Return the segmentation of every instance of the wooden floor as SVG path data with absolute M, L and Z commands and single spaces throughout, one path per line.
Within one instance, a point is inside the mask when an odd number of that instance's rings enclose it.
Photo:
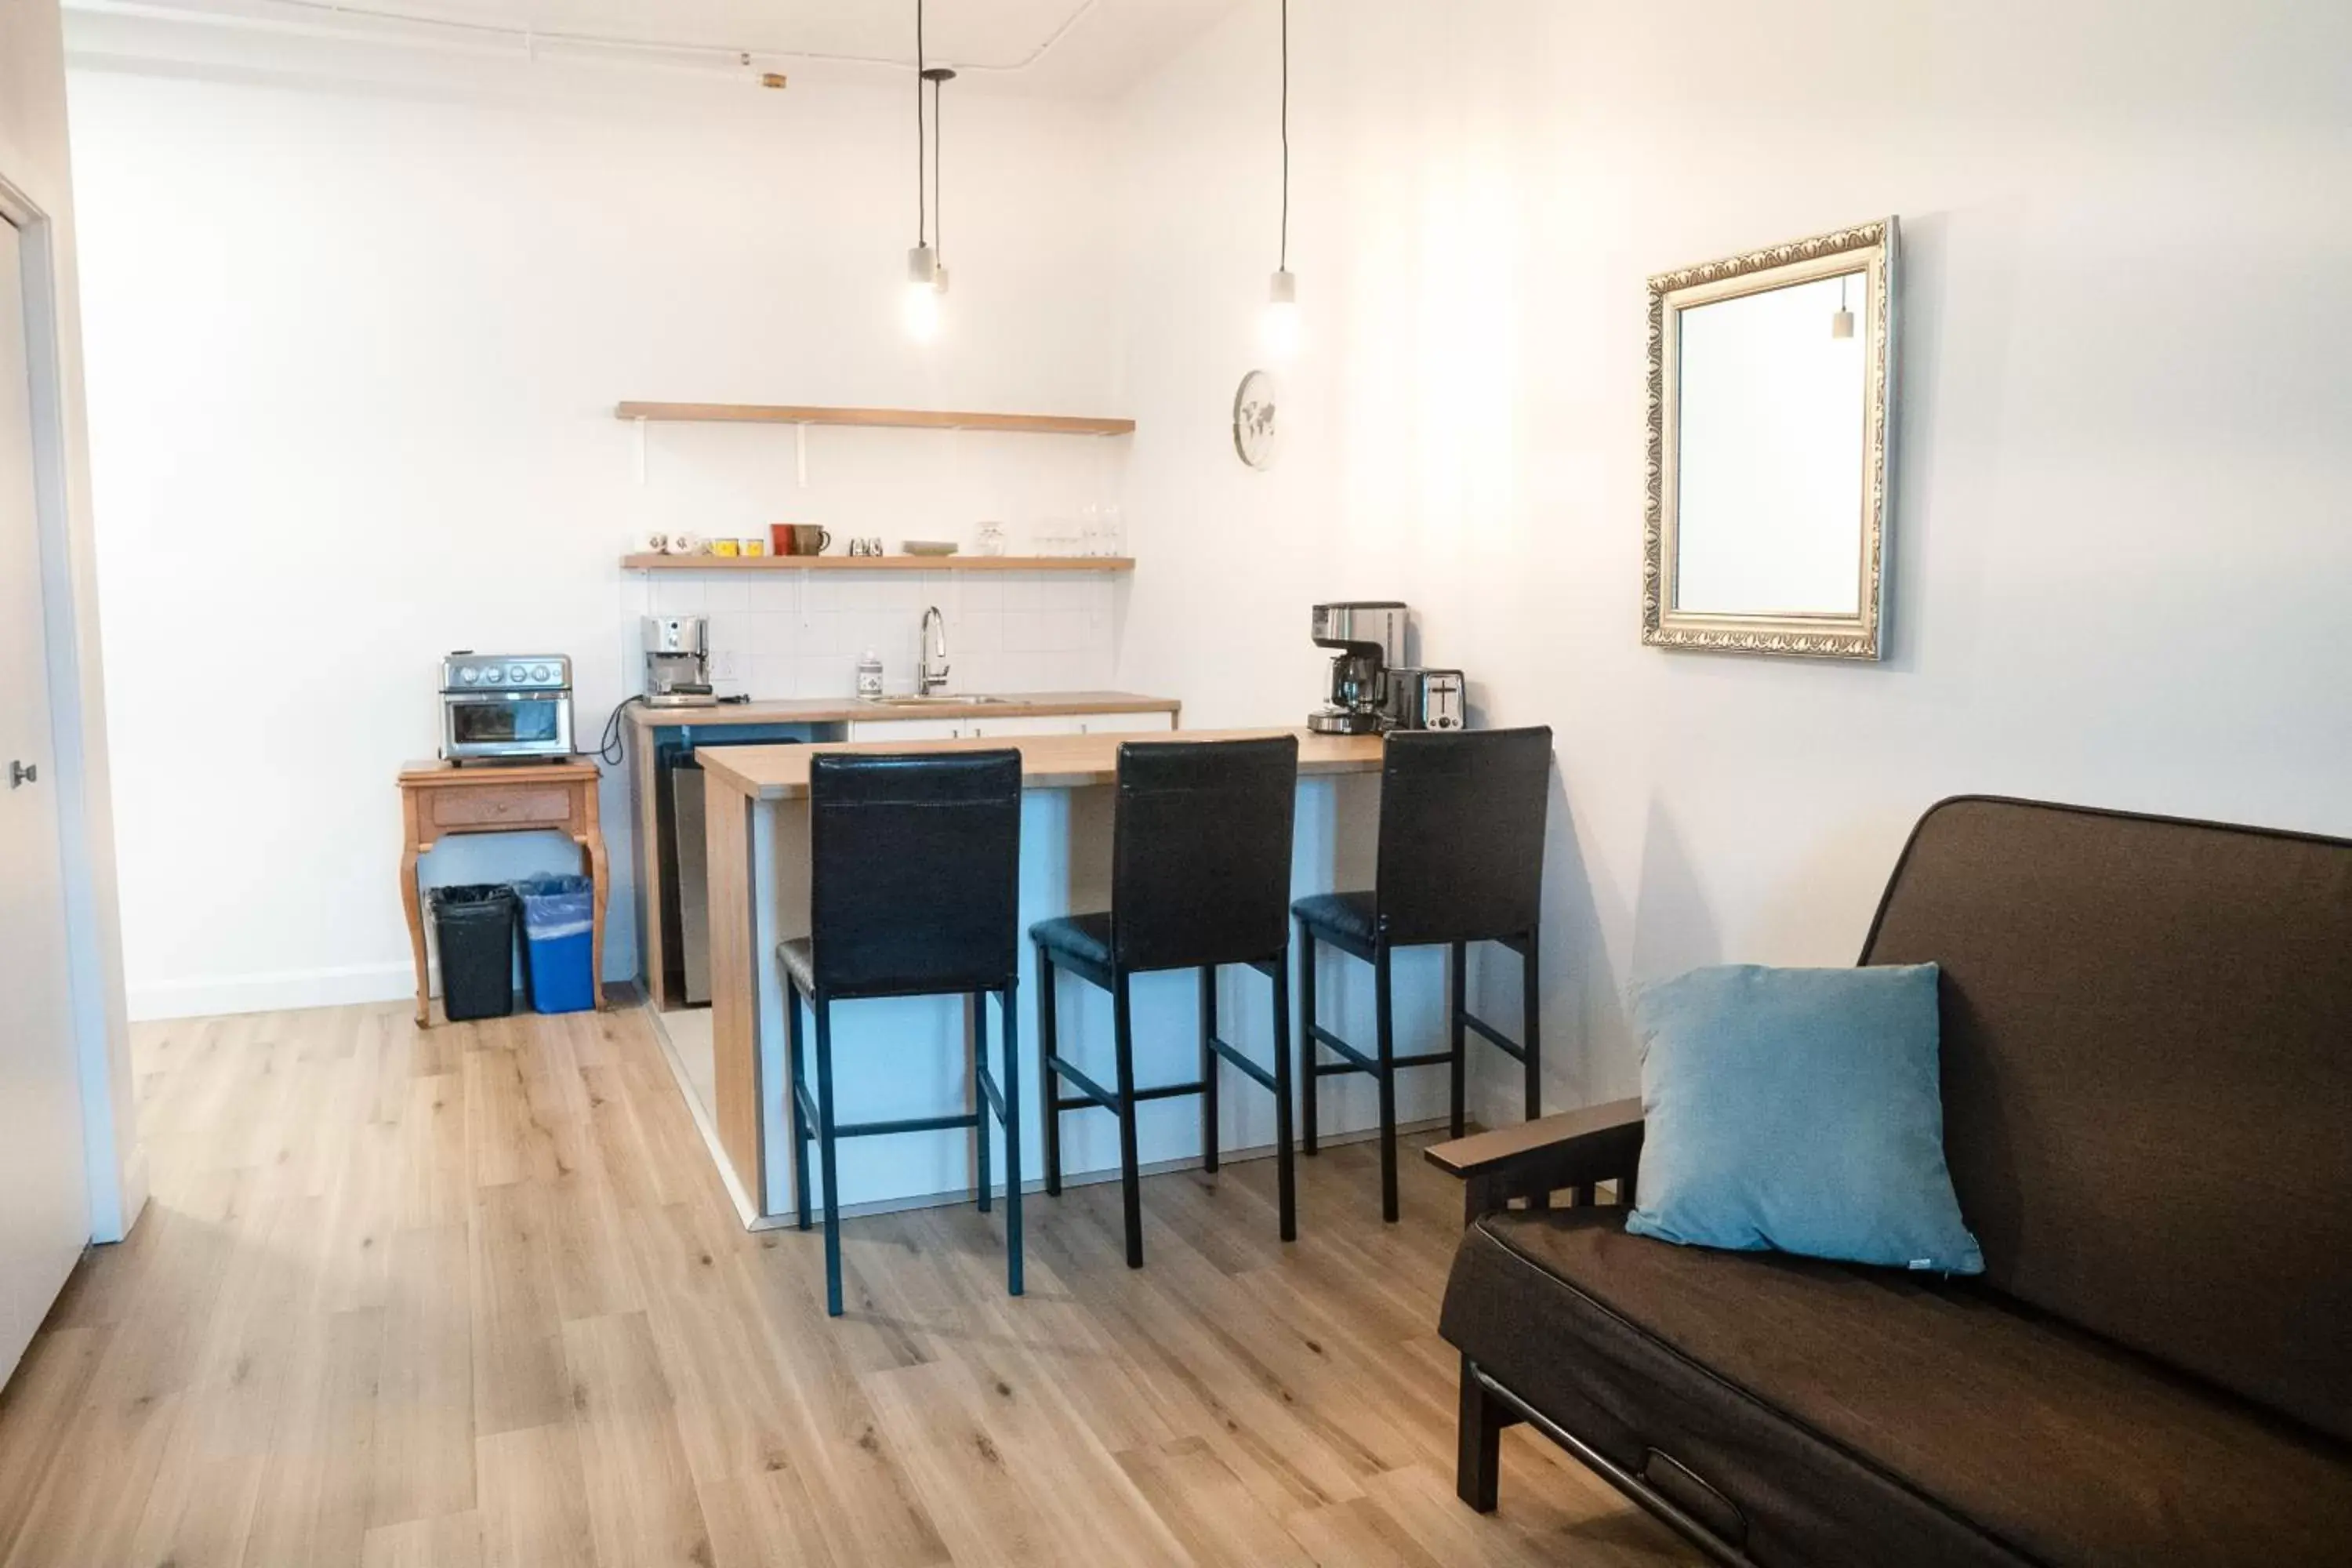
M 135 1047 L 154 1199 L 130 1242 L 88 1256 L 0 1402 L 0 1563 L 147 1568 L 520 1565 L 989 1564 L 1627 1564 L 1695 1562 L 1661 1530 L 1524 1429 L 1508 1435 L 1503 1512 L 1480 1520 L 1452 1498 L 1455 1359 L 1433 1331 L 1459 1200 L 1417 1157 L 1407 1163 L 1404 1224 L 1382 1227 L 1368 1146 L 1302 1162 L 1300 1243 L 1276 1246 L 1270 1163 L 1147 1182 L 1148 1269 L 1122 1267 L 1115 1184 L 1031 1202 L 1028 1297 L 1002 1294 L 1001 1221 L 958 1208 L 848 1222 L 849 1317 L 826 1321 L 817 1237 L 739 1228 L 640 1012 L 415 1029 L 394 1005 L 144 1027 Z

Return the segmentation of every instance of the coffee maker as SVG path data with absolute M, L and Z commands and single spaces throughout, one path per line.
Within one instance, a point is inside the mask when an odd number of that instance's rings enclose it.
M 710 684 L 707 619 L 698 616 L 648 616 L 644 619 L 645 702 L 654 708 L 681 708 L 712 706 L 719 700 Z
M 1370 734 L 1381 731 L 1386 705 L 1387 671 L 1403 664 L 1407 606 L 1399 601 L 1353 601 L 1314 605 L 1310 636 L 1318 646 L 1338 650 L 1331 661 L 1328 700 L 1323 708 L 1308 716 L 1307 726 L 1312 732 L 1332 734 Z

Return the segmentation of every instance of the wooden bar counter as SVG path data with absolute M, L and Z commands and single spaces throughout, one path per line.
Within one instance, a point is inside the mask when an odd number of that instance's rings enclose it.
M 905 754 L 1017 749 L 1024 763 L 1020 891 L 1024 1175 L 1039 1177 L 1034 955 L 1025 931 L 1036 920 L 1108 906 L 1113 791 L 1119 746 L 1134 735 L 1052 735 L 1000 739 L 753 746 L 706 752 L 714 1065 L 713 1114 L 725 1174 L 748 1223 L 793 1207 L 785 1106 L 784 991 L 775 953 L 782 940 L 808 933 L 808 774 L 813 757 L 827 751 Z M 847 1003 L 835 1011 L 836 1096 L 845 1120 L 898 1120 L 963 1110 L 971 1095 L 965 1001 L 950 996 Z M 1382 744 L 1378 738 L 1299 734 L 1299 785 L 1293 868 L 1295 894 L 1370 885 Z M 971 1190 L 970 1134 L 955 1131 L 862 1141 L 841 1150 L 842 1204 L 852 1212 L 956 1200 Z M 1147 1085 L 1198 1076 L 1197 976 L 1189 971 L 1138 976 L 1133 992 L 1138 1078 Z M 1400 1050 L 1441 1043 L 1445 974 L 1440 950 L 1401 955 L 1397 966 Z M 1158 1101 L 1143 1108 L 1139 1135 L 1147 1170 L 1198 1163 L 1200 1113 L 1192 1101 Z M 1255 1058 L 1270 1060 L 1272 1039 L 1262 976 L 1239 968 L 1220 974 L 1222 1027 Z M 1109 1003 L 1081 986 L 1062 986 L 1058 1021 L 1064 1055 L 1110 1070 Z M 1064 1121 L 1065 1174 L 1079 1182 L 1117 1172 L 1116 1124 L 1109 1116 L 1071 1111 Z M 1370 980 L 1336 963 L 1322 973 L 1327 1021 L 1349 1038 L 1371 1038 Z M 1221 1139 L 1230 1158 L 1272 1145 L 1273 1105 L 1264 1095 L 1225 1095 Z M 1324 1128 L 1339 1138 L 1373 1126 L 1376 1109 L 1369 1079 L 1339 1077 L 1325 1081 Z M 1442 1114 L 1447 1088 L 1443 1073 L 1400 1080 L 1406 1121 Z M 1174 731 L 1166 740 L 1192 742 L 1288 731 Z

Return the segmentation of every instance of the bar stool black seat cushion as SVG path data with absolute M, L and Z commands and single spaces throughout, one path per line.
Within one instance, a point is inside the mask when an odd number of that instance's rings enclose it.
M 1294 901 L 1293 912 L 1318 931 L 1368 944 L 1375 939 L 1377 921 L 1375 893 L 1369 890 L 1315 894 Z
M 1490 1214 L 1465 1236 L 1444 1302 L 1441 1331 L 1507 1386 L 1637 1475 L 1653 1450 L 1668 1455 L 1748 1507 L 1748 1549 L 1759 1563 L 2286 1564 L 2343 1562 L 2352 1537 L 2352 1450 L 2233 1396 L 1982 1289 L 1792 1257 L 1676 1247 L 1624 1234 L 1621 1207 Z
M 814 995 L 815 992 L 814 942 L 808 938 L 786 939 L 779 944 L 778 952 L 792 980 L 804 994 Z
M 1053 918 L 1034 924 L 1031 929 L 1031 939 L 1049 951 L 1066 955 L 1084 963 L 1108 968 L 1112 962 L 1110 912 L 1103 911 Z

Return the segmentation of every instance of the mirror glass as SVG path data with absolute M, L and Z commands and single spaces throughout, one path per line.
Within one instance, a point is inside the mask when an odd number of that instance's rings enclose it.
M 1864 340 L 1852 323 L 1869 319 L 1867 274 L 1857 270 L 1684 308 L 1678 311 L 1679 340 L 1675 607 L 1684 612 L 1734 616 L 1856 616 L 1860 608 L 1865 440 Z

